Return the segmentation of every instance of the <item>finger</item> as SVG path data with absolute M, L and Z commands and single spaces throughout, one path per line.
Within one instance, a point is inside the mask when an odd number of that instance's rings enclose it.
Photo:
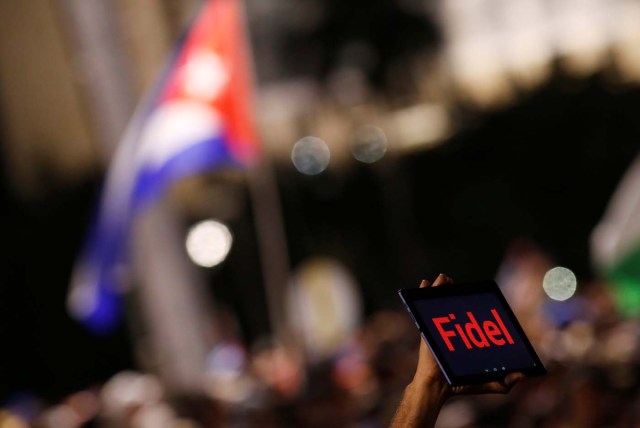
M 483 392 L 488 393 L 508 393 L 512 388 L 515 384 L 519 382 L 525 378 L 524 374 L 519 372 L 515 372 L 507 375 L 503 381 L 499 382 L 493 382 L 485 384 L 480 386 Z
M 433 283 L 432 287 L 435 287 L 446 284 L 450 284 L 453 283 L 453 280 L 444 274 L 441 273 L 436 279 Z
M 488 394 L 492 393 L 505 394 L 509 392 L 513 387 L 515 385 L 527 377 L 523 373 L 517 372 L 508 374 L 502 382 L 491 382 L 479 385 L 471 385 L 455 387 L 452 388 L 452 392 L 456 395 L 479 394 Z
M 446 275 L 440 273 L 433 283 L 433 285 L 431 286 L 435 287 L 440 286 L 446 283 Z
M 481 393 L 493 393 L 506 394 L 511 388 L 507 385 L 502 382 L 491 382 L 479 386 Z
M 423 279 L 420 284 L 419 287 L 420 288 L 428 288 L 430 285 L 429 281 Z

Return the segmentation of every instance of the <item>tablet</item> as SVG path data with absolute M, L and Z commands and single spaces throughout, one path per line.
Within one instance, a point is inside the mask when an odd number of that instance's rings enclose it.
M 496 283 L 492 280 L 477 283 L 444 285 L 438 287 L 405 289 L 399 290 L 399 295 L 413 318 L 415 323 L 432 352 L 450 385 L 457 386 L 483 383 L 493 381 L 502 381 L 507 374 L 513 372 L 521 372 L 528 376 L 538 376 L 546 373 L 545 369 Z

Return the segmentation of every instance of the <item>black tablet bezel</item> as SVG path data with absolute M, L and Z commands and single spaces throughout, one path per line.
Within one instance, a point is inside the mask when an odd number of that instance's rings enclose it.
M 495 381 L 502 381 L 509 372 L 520 372 L 528 376 L 540 376 L 546 374 L 546 369 L 534 349 L 525 333 L 495 281 L 489 280 L 474 283 L 454 284 L 434 287 L 402 289 L 397 292 L 413 319 L 420 332 L 442 370 L 450 386 L 459 386 L 485 383 Z M 494 295 L 502 305 L 504 310 L 517 332 L 534 363 L 532 367 L 513 368 L 506 371 L 494 371 L 486 373 L 480 373 L 469 375 L 455 375 L 444 355 L 439 351 L 438 347 L 431 345 L 436 342 L 426 327 L 425 321 L 420 316 L 414 304 L 415 301 L 434 298 L 464 296 L 488 293 Z

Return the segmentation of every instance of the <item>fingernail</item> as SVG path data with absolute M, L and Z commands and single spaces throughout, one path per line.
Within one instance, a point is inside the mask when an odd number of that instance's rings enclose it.
M 419 287 L 421 288 L 425 288 L 429 286 L 429 282 L 428 281 L 423 279 L 420 284 Z

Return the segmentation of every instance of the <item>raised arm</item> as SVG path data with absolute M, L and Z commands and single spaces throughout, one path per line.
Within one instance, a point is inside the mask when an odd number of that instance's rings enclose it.
M 432 354 L 425 342 L 421 340 L 418 363 L 415 374 L 412 381 L 405 389 L 402 399 L 391 424 L 391 428 L 433 427 L 444 403 L 452 395 L 464 394 L 507 393 L 515 383 L 524 378 L 522 373 L 511 373 L 501 382 L 492 382 L 480 385 L 474 385 L 451 388 L 446 380 Z M 433 283 L 433 287 L 452 284 L 453 280 L 444 274 L 440 274 Z M 429 281 L 423 280 L 420 285 L 421 288 L 430 286 Z

